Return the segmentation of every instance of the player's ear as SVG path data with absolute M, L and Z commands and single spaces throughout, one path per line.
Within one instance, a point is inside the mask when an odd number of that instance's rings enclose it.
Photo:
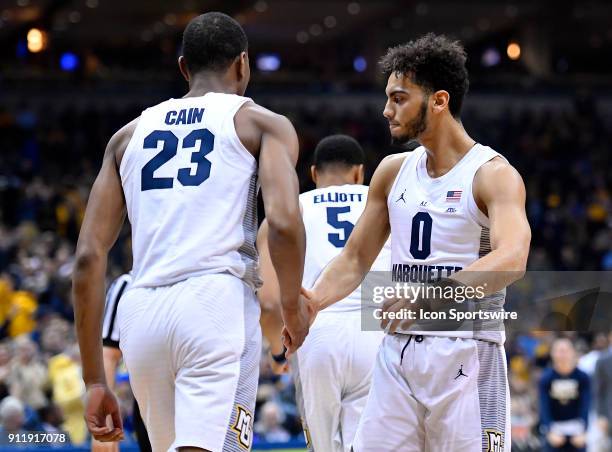
M 186 81 L 189 82 L 190 80 L 190 76 L 184 56 L 180 55 L 178 59 L 178 63 L 180 71 Z
M 242 51 L 238 58 L 238 62 L 237 69 L 238 80 L 242 81 L 246 79 L 247 81 L 250 77 L 250 72 L 248 55 L 246 51 Z
M 310 170 L 312 179 L 316 186 L 317 180 L 317 176 L 318 178 L 317 171 L 315 165 L 311 165 Z
M 432 101 L 433 105 L 432 106 L 434 113 L 439 113 L 443 111 L 448 108 L 448 105 L 450 97 L 448 91 L 442 90 L 438 90 L 432 94 Z
M 357 184 L 363 185 L 365 178 L 365 171 L 364 166 L 365 165 L 361 164 L 357 166 L 357 168 L 355 182 Z

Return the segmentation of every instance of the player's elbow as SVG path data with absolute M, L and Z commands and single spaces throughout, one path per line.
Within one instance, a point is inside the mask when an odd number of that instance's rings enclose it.
M 100 250 L 93 246 L 87 245 L 80 245 L 77 249 L 75 256 L 74 270 L 73 273 L 73 281 L 76 283 L 85 276 L 97 265 L 104 259 L 104 255 Z
M 275 211 L 268 213 L 266 217 L 269 227 L 269 233 L 270 237 L 278 236 L 281 237 L 288 237 L 297 235 L 301 231 L 303 231 L 303 224 L 298 206 L 294 208 L 287 207 L 280 209 L 275 209 Z
M 525 274 L 527 267 L 528 258 L 529 252 L 529 241 L 528 241 L 520 246 L 513 247 L 508 250 L 507 257 L 507 270 L 513 274 L 515 281 L 521 279 Z

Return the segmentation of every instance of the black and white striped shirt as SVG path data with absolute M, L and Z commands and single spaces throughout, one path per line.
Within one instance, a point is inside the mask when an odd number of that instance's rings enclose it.
M 132 282 L 132 278 L 131 274 L 127 273 L 120 276 L 112 282 L 107 292 L 106 297 L 105 308 L 102 332 L 103 345 L 110 347 L 119 348 L 119 331 L 116 317 L 119 300 L 127 288 Z

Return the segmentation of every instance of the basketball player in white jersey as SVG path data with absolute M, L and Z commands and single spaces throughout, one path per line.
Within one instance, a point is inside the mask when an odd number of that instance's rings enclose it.
M 390 49 L 380 63 L 388 77 L 384 115 L 388 121 L 393 142 L 404 143 L 416 138 L 423 145 L 412 152 L 388 156 L 378 167 L 372 179 L 366 208 L 340 255 L 327 266 L 311 291 L 305 291 L 317 309 L 323 309 L 342 299 L 358 287 L 391 232 L 393 280 L 420 283 L 430 280 L 452 285 L 485 286 L 483 302 L 491 309 L 502 309 L 505 288 L 525 271 L 531 233 L 525 214 L 525 189 L 520 175 L 505 159 L 492 149 L 477 143 L 467 134 L 460 120 L 461 105 L 468 86 L 465 52 L 460 43 L 430 33 L 419 39 Z M 353 445 L 354 452 L 481 451 L 510 451 L 510 411 L 502 331 L 418 331 L 418 325 L 402 325 L 398 330 L 395 322 L 381 344 L 370 392 Z M 411 300 L 399 300 L 386 305 L 386 314 L 412 308 Z
M 180 70 L 189 84 L 189 91 L 182 99 L 171 99 L 149 109 L 110 138 L 99 175 L 93 185 L 79 239 L 73 281 L 76 324 L 87 390 L 86 423 L 95 438 L 102 441 L 119 440 L 123 435 L 117 403 L 105 380 L 102 362 L 101 322 L 104 303 L 104 279 L 107 257 L 127 214 L 132 225 L 133 281 L 118 307 L 120 346 L 154 451 L 177 450 L 236 451 L 250 449 L 261 342 L 259 309 L 254 290 L 259 284 L 256 248 L 256 196 L 259 179 L 270 229 L 269 246 L 280 284 L 282 311 L 289 351 L 295 351 L 308 332 L 307 306 L 299 298 L 305 248 L 303 224 L 299 210 L 298 183 L 294 167 L 298 154 L 297 136 L 290 122 L 243 97 L 249 78 L 246 34 L 235 20 L 221 13 L 208 13 L 194 18 L 184 30 Z M 114 428 L 106 427 L 106 416 L 111 415 Z
M 296 396 L 309 449 L 314 451 L 349 452 L 361 414 L 365 405 L 377 352 L 383 336 L 382 331 L 361 331 L 361 292 L 358 288 L 341 301 L 320 312 L 310 329 L 309 335 L 290 365 L 297 391 Z M 325 266 L 342 250 L 366 204 L 368 188 L 363 184 L 365 155 L 357 140 L 345 135 L 334 135 L 323 139 L 315 149 L 311 174 L 317 189 L 300 194 L 300 205 L 305 226 L 307 242 L 303 286 L 310 289 Z M 282 327 L 279 315 L 274 316 L 278 308 L 278 293 L 274 268 L 267 252 L 267 224 L 263 222 L 258 239 L 258 248 L 261 254 L 261 268 L 264 285 L 258 292 L 262 307 L 262 329 L 271 346 L 274 360 L 281 361 L 278 340 Z M 386 246 L 373 265 L 373 270 L 390 271 L 390 248 Z M 266 321 L 266 316 L 277 319 L 276 325 Z

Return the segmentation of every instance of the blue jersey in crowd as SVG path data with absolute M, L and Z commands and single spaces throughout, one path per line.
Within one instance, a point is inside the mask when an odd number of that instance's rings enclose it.
M 552 368 L 548 368 L 543 373 L 539 388 L 540 396 L 540 419 L 542 427 L 547 430 L 553 422 L 573 420 L 583 420 L 585 430 L 587 426 L 591 395 L 590 392 L 590 383 L 589 376 L 584 372 L 576 368 L 574 371 L 567 375 L 562 375 Z

